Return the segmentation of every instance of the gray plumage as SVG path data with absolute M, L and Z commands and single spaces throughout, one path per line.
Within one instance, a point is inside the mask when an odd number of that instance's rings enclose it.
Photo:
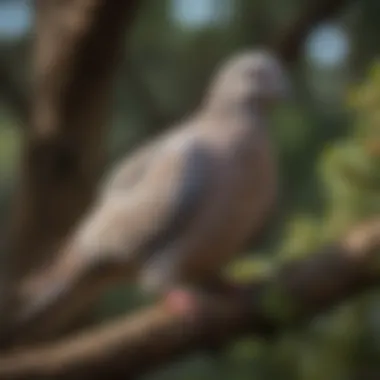
M 120 163 L 106 180 L 100 191 L 96 204 L 80 224 L 75 235 L 52 267 L 30 280 L 23 289 L 29 302 L 24 315 L 37 314 L 61 297 L 75 285 L 96 280 L 99 276 L 92 276 L 92 272 L 102 273 L 118 266 L 125 280 L 137 278 L 144 287 L 156 291 L 164 291 L 177 283 L 199 283 L 217 274 L 223 265 L 237 255 L 249 238 L 260 230 L 267 221 L 275 206 L 277 191 L 277 169 L 268 130 L 267 115 L 273 105 L 287 95 L 289 89 L 288 80 L 279 61 L 270 52 L 248 51 L 232 58 L 219 69 L 198 110 L 185 121 L 141 148 Z

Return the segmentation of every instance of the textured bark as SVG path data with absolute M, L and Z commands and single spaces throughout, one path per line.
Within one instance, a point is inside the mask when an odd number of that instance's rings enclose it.
M 38 0 L 36 4 L 36 27 L 34 84 L 30 120 L 25 136 L 20 185 L 14 201 L 14 211 L 11 220 L 9 242 L 9 260 L 5 273 L 9 285 L 12 281 L 16 282 L 27 273 L 43 265 L 56 254 L 58 246 L 74 227 L 77 220 L 92 202 L 103 163 L 105 135 L 111 101 L 113 76 L 119 59 L 122 55 L 125 29 L 130 23 L 139 1 L 99 0 L 74 1 Z
M 88 379 L 131 378 L 168 363 L 179 356 L 195 350 L 215 348 L 227 343 L 243 334 L 256 334 L 273 336 L 287 328 L 307 321 L 315 315 L 335 305 L 353 295 L 377 283 L 380 278 L 379 256 L 380 252 L 380 219 L 375 219 L 353 229 L 342 240 L 303 259 L 288 263 L 267 278 L 261 279 L 243 289 L 242 296 L 194 294 L 195 304 L 193 311 L 187 314 L 174 313 L 164 302 L 131 316 L 127 316 L 95 330 L 86 331 L 80 334 L 49 345 L 22 350 L 6 356 L 0 356 L 0 379 L 27 379 L 34 378 L 43 379 L 53 375 L 55 379 Z

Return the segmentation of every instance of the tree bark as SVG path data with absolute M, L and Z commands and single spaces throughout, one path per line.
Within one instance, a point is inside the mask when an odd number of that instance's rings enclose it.
M 118 61 L 122 55 L 125 29 L 131 22 L 139 1 L 101 0 L 75 0 L 69 1 L 47 0 L 36 0 L 36 27 L 34 85 L 29 124 L 25 132 L 20 184 L 14 202 L 14 210 L 11 220 L 9 242 L 9 260 L 4 270 L 8 289 L 28 273 L 43 265 L 57 253 L 58 246 L 75 227 L 76 222 L 93 201 L 98 180 L 101 173 L 105 151 L 106 125 L 109 120 L 113 78 Z
M 122 318 L 102 327 L 48 345 L 22 350 L 0 357 L 0 379 L 46 379 L 52 376 L 56 379 L 107 379 L 112 378 L 129 379 L 166 364 L 178 357 L 196 350 L 220 347 L 242 335 L 253 334 L 272 337 L 287 328 L 306 322 L 319 313 L 377 283 L 380 278 L 379 256 L 380 252 L 380 219 L 375 219 L 353 229 L 341 241 L 323 248 L 305 258 L 285 264 L 278 271 L 247 286 L 241 291 L 243 296 L 194 294 L 196 305 L 189 314 L 175 312 L 164 302 L 131 316 Z

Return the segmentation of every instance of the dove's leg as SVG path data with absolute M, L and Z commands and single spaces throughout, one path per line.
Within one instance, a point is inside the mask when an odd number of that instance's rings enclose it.
M 164 299 L 165 304 L 169 309 L 171 311 L 175 314 L 183 315 L 196 314 L 199 308 L 199 302 L 197 297 L 195 293 L 188 289 L 184 287 L 177 287 L 179 288 L 174 288 L 167 293 Z
M 170 290 L 168 287 L 165 300 L 167 305 L 169 305 L 170 309 L 176 312 L 184 314 L 196 313 L 199 309 L 200 306 L 199 301 L 199 295 L 203 293 L 210 295 L 230 296 L 236 298 L 245 296 L 244 292 L 241 287 L 224 279 L 221 275 L 213 275 L 205 281 L 191 286 L 187 286 L 184 284 L 180 284 L 173 286 Z
M 140 278 L 140 283 L 144 291 L 161 296 L 164 300 L 165 305 L 174 313 L 184 315 L 195 313 L 198 309 L 198 302 L 194 287 L 184 283 L 181 278 L 180 269 L 182 261 L 175 249 L 167 250 L 163 253 L 158 253 L 152 258 L 148 262 L 142 270 Z
M 176 285 L 182 282 L 180 277 L 180 267 L 183 260 L 176 250 L 172 248 L 168 248 L 163 251 L 157 252 L 147 260 L 147 262 L 142 267 L 140 275 L 140 284 L 143 290 L 152 294 L 165 294 Z

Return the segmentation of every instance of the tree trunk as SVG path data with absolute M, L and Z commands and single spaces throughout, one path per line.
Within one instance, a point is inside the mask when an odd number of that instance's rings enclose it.
M 112 98 L 112 79 L 119 59 L 123 51 L 122 46 L 125 28 L 129 24 L 139 1 L 101 0 L 73 0 L 69 1 L 47 0 L 36 0 L 36 27 L 34 83 L 29 122 L 25 132 L 20 182 L 18 192 L 15 197 L 13 214 L 11 218 L 7 261 L 5 268 L 6 288 L 11 290 L 23 276 L 43 265 L 57 253 L 57 247 L 75 226 L 76 222 L 93 201 L 98 180 L 101 173 L 105 151 L 106 125 L 110 118 L 109 111 Z

